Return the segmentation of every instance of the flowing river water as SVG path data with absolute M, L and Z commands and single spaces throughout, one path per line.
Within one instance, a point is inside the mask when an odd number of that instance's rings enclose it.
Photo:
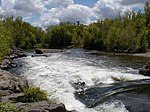
M 27 57 L 14 60 L 20 65 L 17 69 L 10 70 L 18 74 L 20 74 L 26 77 L 31 85 L 36 86 L 40 86 L 41 89 L 46 90 L 49 95 L 49 98 L 53 101 L 59 103 L 64 103 L 68 110 L 75 110 L 79 112 L 126 112 L 130 111 L 126 107 L 126 101 L 125 103 L 121 100 L 125 97 L 121 97 L 111 96 L 114 98 L 111 100 L 106 100 L 100 103 L 99 101 L 93 104 L 97 104 L 88 109 L 87 105 L 95 101 L 100 97 L 100 93 L 102 88 L 108 88 L 113 92 L 112 88 L 120 88 L 120 85 L 116 87 L 111 87 L 107 85 L 114 83 L 114 80 L 110 77 L 124 77 L 130 80 L 144 79 L 148 79 L 148 77 L 138 74 L 138 69 L 144 65 L 150 58 L 137 57 L 129 56 L 125 56 L 103 53 L 95 51 L 91 51 L 82 49 L 69 49 L 71 50 L 66 50 L 62 52 L 46 53 L 47 57 L 42 56 L 36 57 L 30 56 L 34 53 L 30 53 Z M 76 88 L 72 85 L 81 83 L 80 82 L 84 82 L 84 86 L 90 90 L 86 93 L 88 93 L 89 97 L 83 97 L 75 94 Z M 150 85 L 150 82 L 147 82 L 146 83 Z M 125 87 L 122 84 L 121 87 Z M 95 88 L 91 90 L 90 88 Z M 145 96 L 146 98 L 150 98 Z M 145 82 L 141 82 L 144 83 L 145 85 Z M 147 106 L 150 107 L 150 105 Z M 109 89 L 104 89 L 107 90 Z

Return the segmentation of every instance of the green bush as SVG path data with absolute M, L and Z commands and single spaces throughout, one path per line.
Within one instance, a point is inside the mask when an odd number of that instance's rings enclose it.
M 11 103 L 6 103 L 0 102 L 0 112 L 19 112 L 19 110 L 17 110 L 17 108 Z
M 36 88 L 25 88 L 24 91 L 24 96 L 19 99 L 19 101 L 24 102 L 30 102 L 28 103 L 32 102 L 36 102 L 44 100 L 48 100 L 48 96 L 46 92 L 42 90 L 38 87 L 34 87 Z

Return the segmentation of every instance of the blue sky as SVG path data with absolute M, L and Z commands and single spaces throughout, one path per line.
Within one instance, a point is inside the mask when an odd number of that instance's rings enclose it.
M 74 0 L 74 2 L 80 4 L 85 5 L 91 7 L 95 6 L 93 5 L 96 4 L 97 0 Z
M 118 17 L 120 11 L 121 12 L 122 16 L 125 12 L 134 10 L 138 11 L 139 10 L 143 10 L 144 8 L 145 2 L 150 1 L 148 0 L 0 0 L 0 15 L 2 15 L 6 17 L 12 16 L 16 17 L 21 16 L 26 21 L 31 23 L 32 25 L 37 26 L 44 28 L 45 28 L 51 25 L 55 25 L 60 23 L 63 22 L 73 22 L 80 21 L 80 23 L 85 24 L 89 24 L 93 22 L 98 19 L 109 18 L 114 18 Z

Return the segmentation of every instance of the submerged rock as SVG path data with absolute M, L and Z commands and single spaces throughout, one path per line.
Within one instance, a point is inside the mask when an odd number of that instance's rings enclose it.
M 143 68 L 139 70 L 139 73 L 142 74 L 146 76 L 150 76 L 150 62 L 147 63 L 147 64 L 143 66 Z
M 34 54 L 36 55 L 31 55 L 31 57 L 42 57 L 40 56 L 45 57 L 49 57 L 47 55 L 43 54 Z

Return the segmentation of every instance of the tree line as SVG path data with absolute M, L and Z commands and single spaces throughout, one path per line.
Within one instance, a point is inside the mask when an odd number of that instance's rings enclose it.
M 1 59 L 7 54 L 11 51 L 10 50 L 16 47 L 24 49 L 43 48 L 65 48 L 70 47 L 90 49 L 97 50 L 105 51 L 120 52 L 132 53 L 137 52 L 146 52 L 150 46 L 150 4 L 148 1 L 145 6 L 145 13 L 137 12 L 131 11 L 133 12 L 126 12 L 126 14 L 115 19 L 102 19 L 88 25 L 84 25 L 77 21 L 77 24 L 73 24 L 69 22 L 65 23 L 60 23 L 59 25 L 53 26 L 49 26 L 45 31 L 41 28 L 35 27 L 28 23 L 22 20 L 22 18 L 20 17 L 14 19 L 13 17 L 7 18 L 1 18 L 0 21 L 0 55 Z
M 115 19 L 108 19 L 96 20 L 98 21 L 87 26 L 85 25 L 79 24 L 79 21 L 77 21 L 77 25 L 69 23 L 62 23 L 56 26 L 50 26 L 46 31 L 44 46 L 48 48 L 62 48 L 70 46 L 88 49 L 100 50 L 118 52 L 125 52 L 129 53 L 140 52 L 146 52 L 147 50 L 150 46 L 150 6 L 148 1 L 145 6 L 145 13 L 137 12 L 131 11 L 133 12 L 126 12 L 126 14 Z

